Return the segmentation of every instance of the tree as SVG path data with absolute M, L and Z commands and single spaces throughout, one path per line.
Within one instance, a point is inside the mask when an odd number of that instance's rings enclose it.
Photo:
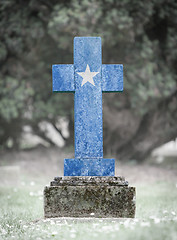
M 103 63 L 124 63 L 124 94 L 104 94 L 103 98 L 104 104 L 103 108 L 104 118 L 104 144 L 105 152 L 116 154 L 122 159 L 132 159 L 143 160 L 156 147 L 177 137 L 177 129 L 176 123 L 177 115 L 177 77 L 176 62 L 177 56 L 176 39 L 177 5 L 175 1 L 157 0 L 143 2 L 139 0 L 135 2 L 128 0 L 121 1 L 107 0 L 89 0 L 57 1 L 14 0 L 0 3 L 0 56 L 1 70 L 0 95 L 1 99 L 0 108 L 0 143 L 5 146 L 9 137 L 14 138 L 14 146 L 18 146 L 18 142 L 22 131 L 22 125 L 29 124 L 37 134 L 46 137 L 39 128 L 39 122 L 43 120 L 50 121 L 61 134 L 61 130 L 56 127 L 58 116 L 63 116 L 69 119 L 70 125 L 70 132 L 73 133 L 73 94 L 53 94 L 51 90 L 51 63 L 72 63 L 72 45 L 74 36 L 101 36 L 103 47 Z

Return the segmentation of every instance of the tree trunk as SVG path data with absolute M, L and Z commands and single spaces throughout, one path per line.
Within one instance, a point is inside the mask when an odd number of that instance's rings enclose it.
M 176 138 L 177 134 L 177 89 L 173 94 L 162 101 L 158 104 L 152 110 L 148 112 L 141 118 L 137 117 L 137 122 L 135 116 L 129 110 L 129 120 L 127 120 L 127 114 L 124 109 L 118 115 L 126 116 L 121 118 L 126 120 L 115 129 L 111 129 L 108 125 L 107 127 L 108 129 L 105 138 L 106 138 L 105 142 L 107 143 L 106 150 L 107 153 L 111 152 L 116 155 L 118 159 L 123 160 L 135 159 L 138 161 L 142 161 L 146 159 L 154 148 L 158 147 L 167 142 L 171 140 Z M 123 140 L 123 136 L 122 132 L 126 130 L 126 128 L 131 131 L 126 133 Z M 134 126 L 134 131 L 132 131 L 132 126 L 128 125 L 131 120 Z M 112 151 L 108 151 L 110 147 Z M 110 128 L 112 131 L 108 132 Z

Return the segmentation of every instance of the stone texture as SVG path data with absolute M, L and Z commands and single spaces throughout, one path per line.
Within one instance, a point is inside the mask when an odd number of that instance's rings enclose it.
M 89 177 L 91 176 L 79 177 L 80 176 L 74 177 L 65 176 L 63 177 L 55 177 L 53 181 L 49 184 L 52 186 L 67 186 L 65 185 L 74 186 L 81 186 L 94 185 L 99 186 L 100 184 L 106 186 L 128 186 L 128 182 L 127 180 L 126 182 L 124 177 L 103 177 Z
M 119 64 L 103 64 L 102 67 L 102 91 L 105 92 L 122 92 L 123 90 L 123 65 Z
M 88 217 L 92 216 L 97 217 L 122 217 L 126 218 L 134 217 L 135 213 L 135 188 L 128 186 L 128 182 L 122 177 L 114 177 L 115 171 L 115 159 L 103 159 L 103 139 L 102 106 L 102 92 L 116 92 L 123 91 L 123 65 L 116 64 L 112 65 L 102 65 L 102 60 L 101 37 L 74 37 L 74 64 L 65 64 L 53 65 L 52 71 L 53 85 L 53 91 L 68 92 L 74 92 L 75 124 L 75 159 L 65 159 L 64 164 L 64 173 L 65 177 L 56 177 L 49 187 L 45 187 L 44 194 L 44 209 L 45 217 Z
M 53 91 L 62 92 L 73 92 L 75 91 L 74 80 L 74 66 L 71 64 L 55 64 L 57 65 L 52 65 L 52 71 L 53 87 Z
M 65 159 L 64 170 L 64 176 L 76 176 L 78 175 L 83 176 L 113 176 L 115 171 L 114 163 L 114 159 L 107 159 L 107 163 L 103 157 L 103 138 L 102 115 L 102 92 L 116 92 L 123 91 L 123 65 L 119 64 L 102 64 L 102 60 L 101 37 L 74 37 L 74 64 L 55 64 L 52 69 L 53 87 L 53 91 L 62 92 L 73 92 L 75 96 L 74 95 L 75 131 L 75 159 Z M 82 85 L 83 81 L 82 73 L 86 71 L 88 65 L 91 73 L 97 73 L 93 78 L 94 85 L 89 80 Z M 100 162 L 102 165 L 102 169 L 100 164 Z
M 64 162 L 64 176 L 114 176 L 115 174 L 115 160 L 113 159 L 106 159 L 102 158 L 98 159 L 88 159 L 85 158 L 81 159 L 65 159 Z
M 45 217 L 103 217 L 107 218 L 120 217 L 134 217 L 135 213 L 135 188 L 128 186 L 128 182 L 122 177 L 114 177 L 115 171 L 115 159 L 104 159 L 103 156 L 102 97 L 102 92 L 118 92 L 123 91 L 123 65 L 120 64 L 102 65 L 102 59 L 101 38 L 97 37 L 76 37 L 74 40 L 74 64 L 65 64 L 53 65 L 52 71 L 53 85 L 53 91 L 67 92 L 73 92 L 75 96 L 74 100 L 75 116 L 75 159 L 65 159 L 64 164 L 64 173 L 65 177 L 56 177 L 49 187 L 45 187 L 44 194 L 44 207 Z
M 101 37 L 88 37 L 84 38 L 80 37 L 74 37 L 74 55 L 75 77 L 75 96 L 74 101 L 75 109 L 74 113 L 75 125 L 74 129 L 75 131 L 75 159 L 81 159 L 85 158 L 89 159 L 98 158 L 103 158 L 103 142 L 102 119 L 102 101 L 101 78 L 101 66 L 102 62 L 101 45 Z M 87 64 L 90 68 L 90 72 L 99 72 L 93 79 L 95 86 L 89 82 L 86 82 L 82 87 L 83 78 L 76 72 L 85 72 Z
M 107 218 L 111 217 L 120 218 L 120 217 L 127 218 L 133 218 L 135 215 L 135 187 L 128 187 L 128 182 L 122 177 L 57 177 L 51 182 L 51 186 L 46 186 L 44 190 L 44 211 L 45 217 L 49 218 L 58 217 L 99 217 Z

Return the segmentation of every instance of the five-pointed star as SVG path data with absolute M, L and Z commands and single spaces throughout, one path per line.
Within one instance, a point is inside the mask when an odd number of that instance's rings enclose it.
M 83 81 L 82 82 L 81 87 L 87 82 L 89 82 L 93 85 L 95 86 L 95 84 L 93 80 L 94 75 L 95 76 L 100 72 L 90 72 L 90 69 L 88 63 L 85 71 L 86 72 L 75 72 L 78 74 L 83 77 Z

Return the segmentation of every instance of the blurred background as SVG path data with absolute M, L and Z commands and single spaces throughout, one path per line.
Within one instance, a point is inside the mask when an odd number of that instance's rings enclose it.
M 176 239 L 177 233 L 177 210 L 176 206 L 177 192 L 177 57 L 177 0 L 169 0 L 67 0 L 0 0 L 0 207 L 0 236 L 4 239 L 56 239 L 83 239 L 117 239 L 117 235 L 122 239 L 150 239 Z M 74 93 L 52 93 L 52 64 L 73 64 L 73 40 L 74 36 L 100 36 L 102 40 L 103 64 L 111 64 L 115 63 L 124 65 L 124 91 L 120 93 L 103 93 L 104 158 L 116 158 L 116 175 L 124 176 L 137 191 L 136 202 L 137 210 L 134 225 L 130 225 L 125 222 L 125 228 L 121 223 L 114 229 L 96 224 L 95 227 L 89 224 L 83 225 L 71 225 L 66 222 L 66 226 L 56 227 L 53 221 L 50 226 L 38 223 L 38 219 L 43 219 L 43 189 L 54 177 L 63 175 L 63 159 L 74 157 Z M 94 237 L 98 230 L 98 237 Z
M 175 141 L 177 134 L 177 29 L 177 2 L 173 0 L 156 0 L 146 1 L 138 0 L 134 1 L 128 0 L 117 1 L 113 0 L 75 0 L 71 1 L 43 0 L 1 0 L 0 5 L 0 149 L 1 154 L 14 150 L 22 151 L 38 147 L 49 148 L 56 146 L 56 149 L 63 149 L 74 153 L 74 98 L 72 93 L 52 93 L 51 65 L 57 63 L 73 63 L 73 37 L 78 36 L 102 36 L 103 63 L 119 63 L 124 65 L 124 93 L 103 93 L 104 150 L 104 154 L 116 157 L 120 160 L 135 160 L 141 162 L 151 156 L 157 156 L 157 161 L 163 161 L 164 156 L 169 155 L 177 159 L 177 147 Z M 168 143 L 163 149 L 152 151 L 166 143 Z M 159 151 L 164 154 L 159 155 Z

